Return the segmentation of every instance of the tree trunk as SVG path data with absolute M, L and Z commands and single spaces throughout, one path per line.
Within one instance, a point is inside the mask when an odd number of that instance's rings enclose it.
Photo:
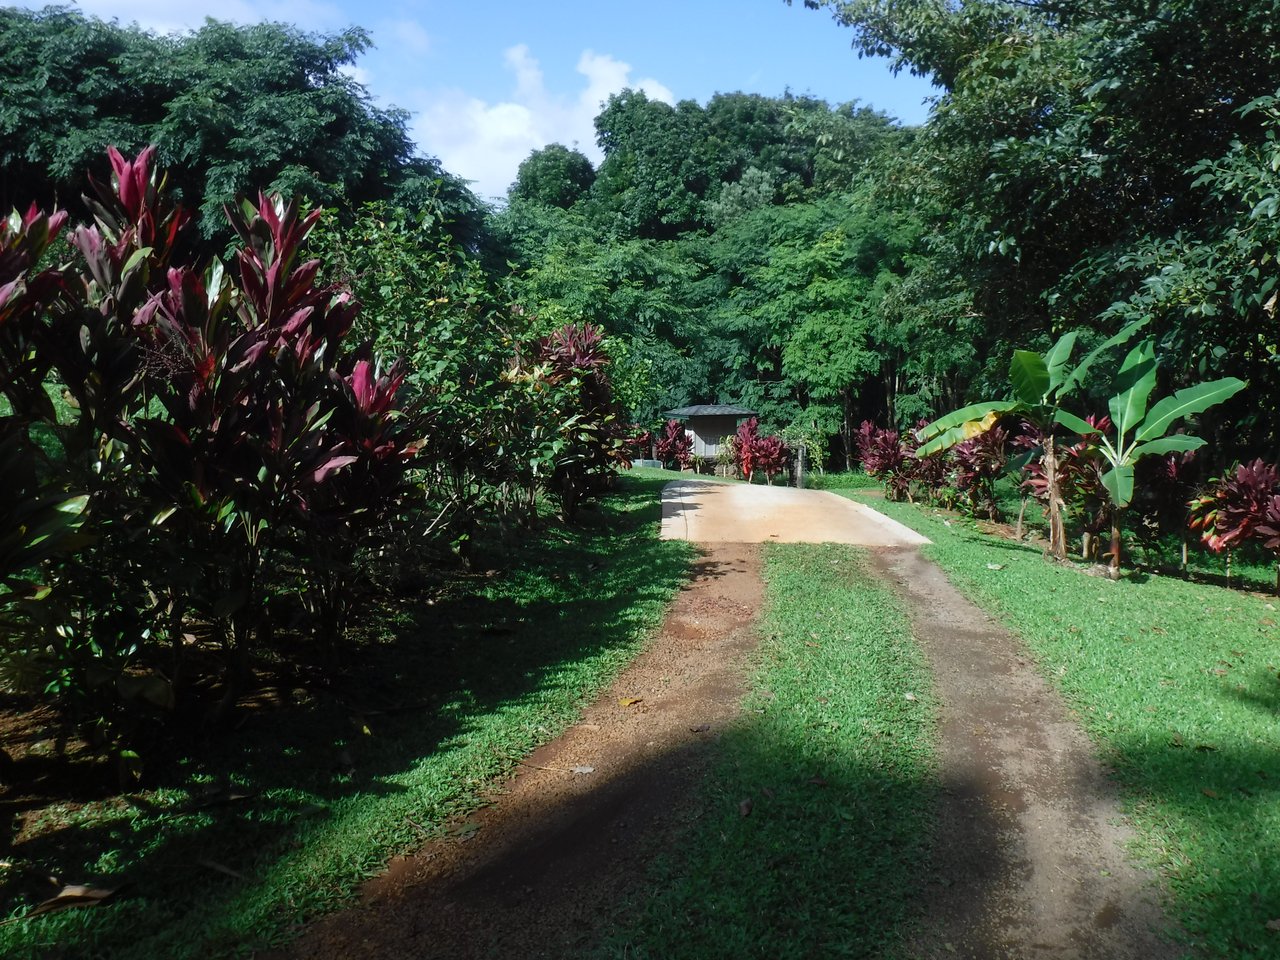
M 1049 522 L 1049 551 L 1055 559 L 1066 560 L 1067 550 L 1063 517 L 1064 502 L 1059 487 L 1058 463 L 1055 440 L 1051 431 L 1046 440 L 1043 458 L 1046 480 L 1046 491 L 1048 500 Z
M 841 431 L 841 435 L 844 448 L 846 472 L 853 472 L 854 466 L 852 435 L 853 435 L 852 424 L 851 395 L 849 389 L 842 389 L 840 393 L 843 413 Z
M 1016 525 L 1015 532 L 1015 537 L 1019 542 L 1024 538 L 1025 532 L 1024 522 L 1025 514 L 1028 502 L 1028 497 L 1025 493 L 1022 497 Z
M 1108 577 L 1112 580 L 1119 580 L 1120 566 L 1122 543 L 1121 532 L 1121 508 L 1113 506 L 1112 515 L 1111 550 L 1108 571 Z

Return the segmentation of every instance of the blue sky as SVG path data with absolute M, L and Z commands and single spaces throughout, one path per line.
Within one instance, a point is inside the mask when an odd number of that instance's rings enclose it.
M 355 24 L 368 29 L 376 46 L 361 58 L 353 73 L 381 103 L 411 111 L 411 131 L 423 153 L 439 157 L 448 170 L 469 180 L 482 197 L 501 196 L 528 152 L 554 141 L 577 146 L 598 162 L 592 122 L 602 100 L 629 85 L 668 102 L 692 98 L 704 103 L 715 92 L 745 91 L 777 96 L 787 89 L 839 103 L 855 99 L 913 124 L 923 121 L 932 91 L 925 81 L 905 75 L 892 76 L 882 60 L 859 59 L 850 48 L 851 35 L 824 11 L 807 11 L 800 0 L 789 7 L 781 0 L 635 0 L 629 3 L 575 0 L 413 0 L 397 4 L 352 0 L 82 0 L 77 5 L 84 13 L 167 32 L 197 28 L 207 16 L 241 23 L 267 19 L 293 23 L 308 31 L 331 32 Z M 39 8 L 41 0 L 20 4 Z

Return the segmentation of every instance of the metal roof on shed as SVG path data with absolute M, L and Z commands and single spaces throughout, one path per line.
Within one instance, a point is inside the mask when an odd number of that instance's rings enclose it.
M 757 415 L 755 411 L 731 405 L 694 405 L 664 412 L 664 416 L 675 418 L 684 418 L 708 416 L 733 416 L 748 417 Z

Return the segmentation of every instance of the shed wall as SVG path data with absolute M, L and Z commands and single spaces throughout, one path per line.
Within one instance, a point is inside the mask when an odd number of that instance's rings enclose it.
M 693 440 L 693 455 L 699 457 L 716 457 L 719 452 L 719 442 L 722 437 L 733 435 L 736 431 L 740 417 L 730 416 L 696 417 L 689 418 L 686 424 L 686 434 Z

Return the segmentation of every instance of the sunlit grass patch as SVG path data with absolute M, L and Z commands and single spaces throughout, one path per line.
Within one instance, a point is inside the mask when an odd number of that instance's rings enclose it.
M 767 606 L 758 627 L 762 640 L 742 719 L 721 743 L 722 753 L 697 801 L 702 812 L 696 825 L 650 880 L 640 922 L 608 943 L 607 955 L 641 958 L 806 957 L 882 957 L 898 945 L 910 920 L 914 868 L 926 854 L 934 792 L 934 707 L 925 660 L 911 634 L 904 609 L 889 588 L 869 574 L 864 553 L 834 545 L 776 545 L 766 551 Z
M 875 503 L 876 507 L 932 539 L 925 552 L 941 565 L 957 587 L 1023 637 L 1046 675 L 1064 691 L 1106 760 L 1114 768 L 1141 838 L 1137 853 L 1163 876 L 1175 915 L 1208 956 L 1265 957 L 1280 952 L 1280 934 L 1266 925 L 1280 917 L 1280 601 L 1171 577 L 1135 574 L 1116 582 L 1044 561 L 1039 549 L 983 535 L 967 524 L 906 505 Z

